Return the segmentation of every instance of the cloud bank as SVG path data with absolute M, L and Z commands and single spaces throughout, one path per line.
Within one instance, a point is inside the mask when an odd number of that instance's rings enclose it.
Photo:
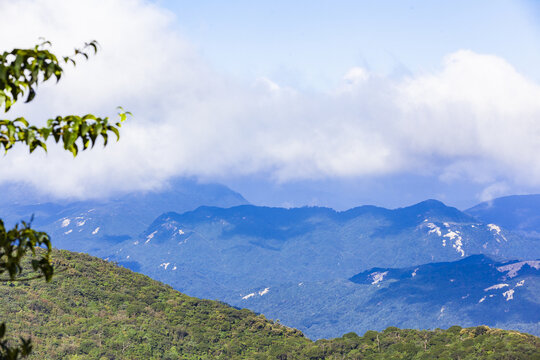
M 2 158 L 0 181 L 28 182 L 42 191 L 61 197 L 102 197 L 125 191 L 157 188 L 174 176 L 193 176 L 209 179 L 264 173 L 281 183 L 293 180 L 397 175 L 415 173 L 437 176 L 444 181 L 466 179 L 487 186 L 483 196 L 500 192 L 509 183 L 532 187 L 540 187 L 540 86 L 521 75 L 503 58 L 460 49 L 443 59 L 439 70 L 396 79 L 372 73 L 360 67 L 346 70 L 340 87 L 323 92 L 304 92 L 281 86 L 264 77 L 246 83 L 217 72 L 207 65 L 194 46 L 176 30 L 174 15 L 150 2 L 134 0 L 98 0 L 86 1 L 28 0 L 14 1 L 0 0 L 0 33 L 11 35 L 0 39 L 1 50 L 34 45 L 40 36 L 52 41 L 56 52 L 67 54 L 85 41 L 97 39 L 101 45 L 100 53 L 67 72 L 59 84 L 46 84 L 39 89 L 37 98 L 30 104 L 20 104 L 3 117 L 11 118 L 22 114 L 39 123 L 57 114 L 78 113 L 115 114 L 116 106 L 121 105 L 135 114 L 122 129 L 121 140 L 105 148 L 98 147 L 74 159 L 58 147 L 50 146 L 49 154 L 37 153 L 31 155 L 21 146 Z

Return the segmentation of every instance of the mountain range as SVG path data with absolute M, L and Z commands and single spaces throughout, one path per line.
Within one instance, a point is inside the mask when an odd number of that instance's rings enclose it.
M 247 204 L 246 200 L 239 194 L 220 184 L 203 184 L 191 179 L 180 178 L 171 180 L 165 187 L 155 191 L 132 192 L 111 199 L 76 201 L 60 201 L 41 197 L 33 193 L 32 189 L 25 185 L 7 184 L 0 188 L 0 192 L 3 196 L 0 202 L 0 214 L 5 222 L 11 225 L 22 220 L 28 221 L 34 215 L 33 226 L 47 232 L 52 238 L 57 248 L 93 253 L 109 248 L 120 242 L 137 237 L 157 217 L 167 211 L 183 212 L 194 209 L 204 204 L 225 207 Z
M 485 224 L 460 211 L 432 199 L 409 207 L 392 210 L 370 206 L 364 206 L 340 213 L 328 208 L 309 207 L 288 209 L 259 207 L 246 205 L 229 208 L 201 207 L 185 214 L 167 213 L 157 218 L 139 238 L 119 243 L 108 253 L 98 254 L 134 270 L 142 272 L 195 296 L 216 299 L 230 298 L 233 293 L 240 299 L 253 288 L 274 286 L 282 283 L 293 282 L 346 279 L 359 272 L 375 267 L 407 267 L 433 262 L 458 260 L 473 254 L 484 254 L 499 258 L 519 259 L 540 257 L 540 249 L 529 246 L 530 240 L 524 239 L 493 224 Z
M 539 320 L 526 314 L 539 308 L 537 274 L 534 270 L 523 285 L 507 284 L 515 293 L 515 297 L 497 302 L 489 297 L 479 303 L 483 289 L 505 283 L 497 269 L 509 262 L 529 261 L 533 265 L 540 257 L 537 216 L 538 196 L 524 196 L 499 199 L 462 211 L 435 200 L 428 200 L 405 208 L 389 209 L 372 206 L 363 206 L 340 212 L 323 207 L 273 208 L 249 205 L 241 195 L 223 186 L 178 179 L 162 191 L 128 194 L 113 200 L 31 204 L 11 199 L 0 204 L 0 211 L 12 222 L 35 213 L 35 226 L 50 233 L 55 247 L 93 254 L 164 282 L 192 296 L 223 301 L 235 306 L 249 308 L 296 327 L 312 338 L 338 336 L 349 329 L 362 333 L 369 329 L 381 330 L 386 326 L 430 328 L 458 325 L 470 326 L 482 323 L 540 334 Z M 462 287 L 450 297 L 438 297 L 447 292 L 450 279 L 443 276 L 462 272 Z M 361 283 L 361 274 L 385 274 L 377 285 Z M 411 279 L 396 277 L 398 273 L 412 274 L 417 267 L 423 275 Z M 505 317 L 493 317 L 489 306 L 509 314 Z M 504 217 L 505 211 L 516 216 L 513 222 Z M 477 278 L 467 273 L 480 271 Z

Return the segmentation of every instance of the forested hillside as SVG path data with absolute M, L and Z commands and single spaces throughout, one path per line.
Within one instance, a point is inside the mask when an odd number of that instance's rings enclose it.
M 424 331 L 389 328 L 382 332 L 368 331 L 362 338 L 351 332 L 337 339 L 312 342 L 299 331 L 269 320 L 248 310 L 239 310 L 218 302 L 188 297 L 163 284 L 91 256 L 63 251 L 54 251 L 54 257 L 58 273 L 50 284 L 40 281 L 3 283 L 0 287 L 0 306 L 2 310 L 2 321 L 7 321 L 10 335 L 32 336 L 34 348 L 32 359 L 347 359 L 392 359 L 401 358 L 430 359 L 434 358 L 455 359 L 538 359 L 540 355 L 540 340 L 533 336 L 511 331 L 492 329 L 482 326 L 466 329 L 455 327 L 446 330 Z

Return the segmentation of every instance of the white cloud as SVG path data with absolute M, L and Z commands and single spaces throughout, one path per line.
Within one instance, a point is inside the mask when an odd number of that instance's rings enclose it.
M 486 187 L 481 193 L 479 197 L 479 200 L 483 202 L 489 202 L 494 199 L 501 196 L 509 194 L 508 193 L 509 189 L 508 185 L 503 182 L 497 182 Z
M 112 0 L 75 1 L 39 0 L 0 1 L 0 32 L 11 34 L 0 39 L 0 49 L 32 45 L 41 36 L 53 41 L 55 51 L 67 53 L 86 40 L 97 39 L 102 46 L 98 55 L 68 71 L 60 83 L 42 86 L 34 103 L 17 106 L 9 116 L 23 113 L 34 119 L 60 114 L 89 112 L 112 115 L 117 104 L 135 113 L 122 130 L 122 140 L 104 149 L 99 147 L 74 159 L 57 147 L 51 146 L 49 154 L 29 154 L 20 146 L 2 159 L 1 181 L 26 181 L 58 196 L 105 196 L 113 192 L 158 187 L 169 177 L 177 175 L 194 175 L 208 178 L 261 172 L 270 173 L 278 181 L 311 178 L 374 176 L 412 172 L 437 174 L 448 182 L 461 177 L 489 185 L 502 180 L 532 186 L 540 185 L 540 87 L 521 75 L 502 58 L 462 50 L 447 56 L 440 71 L 399 79 L 386 78 L 356 67 L 345 73 L 342 86 L 327 93 L 302 92 L 282 86 L 263 76 L 251 84 L 245 84 L 218 73 L 208 67 L 192 45 L 174 29 L 174 15 L 146 1 Z

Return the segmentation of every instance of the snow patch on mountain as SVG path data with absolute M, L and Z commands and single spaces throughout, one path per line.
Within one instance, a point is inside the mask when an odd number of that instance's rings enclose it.
M 484 289 L 484 291 L 487 291 L 499 289 L 506 287 L 507 287 L 510 285 L 503 283 L 499 284 L 497 284 Z
M 540 261 L 536 260 L 537 261 L 523 261 L 498 267 L 496 268 L 500 272 L 507 272 L 507 277 L 511 278 L 515 277 L 524 265 L 527 265 L 537 270 L 540 270 Z
M 262 296 L 268 293 L 270 289 L 271 288 L 266 288 L 258 293 L 260 294 L 258 295 Z
M 506 237 L 501 233 L 501 229 L 498 225 L 494 224 L 488 224 L 487 227 L 488 227 L 490 231 L 495 232 L 496 235 L 501 237 L 504 241 L 507 241 Z M 497 237 L 495 241 L 500 242 L 500 241 Z
M 168 261 L 167 263 L 163 263 L 159 265 L 159 267 L 163 267 L 166 271 L 167 268 L 170 264 Z
M 63 228 L 68 227 L 71 222 L 71 220 L 67 218 L 63 219 L 61 226 Z
M 145 244 L 149 243 L 153 237 L 154 237 L 157 232 L 157 230 L 148 235 L 146 239 L 148 239 L 145 242 Z
M 100 229 L 100 227 L 95 228 L 92 232 L 92 235 L 94 235 L 98 233 Z
M 246 295 L 241 298 L 244 300 L 246 300 L 255 296 L 258 294 L 259 296 L 263 296 L 267 294 L 269 292 L 270 288 L 268 287 L 260 291 L 251 293 Z
M 388 271 L 384 271 L 386 272 L 375 272 L 371 274 L 370 275 L 372 279 L 372 285 L 376 284 L 382 281 L 383 281 L 384 277 L 388 274 Z
M 506 299 L 506 301 L 512 300 L 513 299 L 514 291 L 515 293 L 514 289 L 509 289 L 509 290 L 503 293 L 503 295 Z
M 429 229 L 428 234 L 434 233 L 438 235 L 439 236 L 443 235 L 442 234 L 440 227 L 439 227 L 433 223 L 427 223 L 426 225 L 430 230 Z
M 457 252 L 461 254 L 462 257 L 465 257 L 465 253 L 462 247 L 463 245 L 462 238 L 459 231 L 456 231 L 448 230 L 448 233 L 443 236 L 444 237 L 449 239 L 450 241 L 454 241 L 454 243 L 451 247 L 455 248 Z M 445 246 L 445 243 L 443 243 L 443 246 Z

